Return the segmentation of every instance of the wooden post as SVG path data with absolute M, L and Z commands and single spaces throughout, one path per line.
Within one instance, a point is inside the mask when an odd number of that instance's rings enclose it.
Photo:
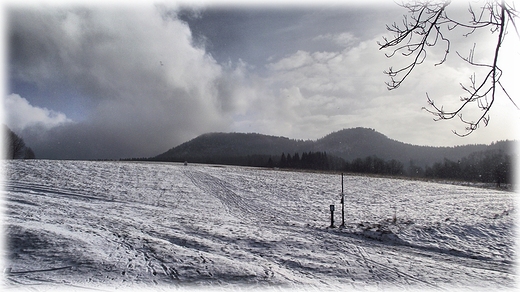
M 331 219 L 331 223 L 330 228 L 334 228 L 335 227 L 334 224 L 334 211 L 335 207 L 334 205 L 330 205 Z

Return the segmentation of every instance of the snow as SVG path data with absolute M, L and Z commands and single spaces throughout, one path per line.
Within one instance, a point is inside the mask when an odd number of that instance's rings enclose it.
M 5 227 L 6 239 L 4 287 L 11 290 L 35 291 L 96 289 L 104 291 L 138 289 L 165 291 L 183 289 L 237 290 L 264 289 L 356 291 L 423 290 L 503 291 L 517 288 L 515 241 L 516 214 L 514 193 L 486 189 L 418 181 L 345 175 L 345 228 L 330 228 L 330 205 L 335 204 L 335 226 L 341 225 L 341 176 L 336 174 L 297 172 L 240 167 L 165 163 L 106 162 L 30 160 L 5 162 Z

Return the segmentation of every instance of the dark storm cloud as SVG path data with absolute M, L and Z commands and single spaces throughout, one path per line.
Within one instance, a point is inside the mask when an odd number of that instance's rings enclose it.
M 189 28 L 182 22 L 166 14 L 167 8 L 159 7 L 120 8 L 115 10 L 89 8 L 73 9 L 34 8 L 9 11 L 10 77 L 15 80 L 36 85 L 41 92 L 45 92 L 50 100 L 74 91 L 80 91 L 78 95 L 70 97 L 93 100 L 92 107 L 84 110 L 90 114 L 82 121 L 69 123 L 53 128 L 44 136 L 36 135 L 34 129 L 24 129 L 26 142 L 40 152 L 40 157 L 57 158 L 111 158 L 155 155 L 201 133 L 224 128 L 230 121 L 225 115 L 229 100 L 220 98 L 218 88 L 225 88 L 226 79 L 222 78 L 222 68 L 202 49 L 193 46 Z M 31 96 L 21 96 L 37 107 L 47 107 L 45 101 L 31 100 Z
M 220 62 L 234 61 L 241 59 L 249 64 L 263 66 L 268 59 L 274 60 L 282 58 L 298 50 L 315 51 L 338 51 L 345 47 L 332 42 L 316 41 L 317 36 L 329 34 L 340 34 L 346 31 L 355 32 L 361 38 L 372 37 L 377 33 L 384 31 L 385 17 L 392 15 L 399 16 L 401 12 L 397 5 L 383 4 L 377 9 L 370 5 L 354 5 L 346 6 L 345 3 L 335 4 L 324 2 L 322 6 L 301 6 L 265 5 L 246 7 L 225 7 L 212 6 L 195 10 L 185 9 L 181 11 L 180 17 L 189 24 L 195 38 L 206 45 L 206 49 Z M 370 25 L 367 25 L 367 19 L 371 19 Z
M 91 11 L 85 8 L 65 9 L 26 8 L 27 9 L 10 9 L 8 15 L 9 67 L 11 78 L 35 84 L 42 91 L 49 92 L 62 90 L 71 87 L 77 87 L 91 94 L 87 97 L 94 98 L 101 96 L 107 97 L 109 89 L 99 82 L 92 69 L 96 64 L 96 51 L 104 44 L 110 45 L 111 40 L 116 36 L 105 30 L 102 23 L 96 23 Z

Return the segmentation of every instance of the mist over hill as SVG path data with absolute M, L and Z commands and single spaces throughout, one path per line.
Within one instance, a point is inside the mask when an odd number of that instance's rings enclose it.
M 350 128 L 331 133 L 318 140 L 299 140 L 254 133 L 212 133 L 204 134 L 154 157 L 153 160 L 172 161 L 215 162 L 242 157 L 272 156 L 277 157 L 283 153 L 290 154 L 308 152 L 325 152 L 329 155 L 335 156 L 348 161 L 369 156 L 376 156 L 385 160 L 390 160 L 394 159 L 406 165 L 412 164 L 420 166 L 425 166 L 447 159 L 455 161 L 462 159 L 472 153 L 494 149 L 501 150 L 507 154 L 514 154 L 516 141 L 502 141 L 487 145 L 482 144 L 447 147 L 417 146 L 394 140 L 372 129 L 362 128 Z

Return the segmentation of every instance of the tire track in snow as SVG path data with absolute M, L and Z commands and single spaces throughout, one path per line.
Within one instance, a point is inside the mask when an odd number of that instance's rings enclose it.
M 217 198 L 222 203 L 226 210 L 231 215 L 236 216 L 244 220 L 250 220 L 258 215 L 254 210 L 254 208 L 243 198 L 232 190 L 232 186 L 223 180 L 201 171 L 191 170 L 184 170 L 184 173 L 192 182 L 196 186 L 204 192 Z
M 388 276 L 394 274 L 394 273 L 398 276 L 403 277 L 408 284 L 411 284 L 407 281 L 412 279 L 412 281 L 424 284 L 431 288 L 441 290 L 445 290 L 440 288 L 440 287 L 425 280 L 421 279 L 395 268 L 371 259 L 366 251 L 364 247 L 356 246 L 359 253 L 370 273 L 374 274 L 380 280 L 385 280 L 380 276 L 383 275 Z M 379 270 L 386 270 L 387 272 L 382 273 L 377 271 L 376 268 Z M 391 282 L 395 282 L 394 278 Z
M 61 196 L 79 199 L 88 200 L 95 200 L 107 202 L 122 202 L 120 201 L 114 200 L 95 196 L 83 194 L 78 190 L 70 189 L 63 189 L 51 187 L 40 185 L 36 185 L 18 182 L 10 182 L 5 185 L 7 191 L 17 192 L 44 196 L 48 195 L 52 195 Z
M 424 285 L 429 289 L 438 290 L 445 290 L 434 283 L 417 277 L 401 270 L 399 266 L 395 266 L 379 262 L 385 258 L 373 259 L 369 253 L 379 250 L 384 250 L 384 248 L 374 250 L 372 245 L 383 246 L 387 244 L 376 242 L 371 239 L 360 237 L 354 234 L 347 236 L 332 230 L 326 231 L 322 230 L 323 232 L 312 233 L 317 240 L 326 244 L 325 249 L 331 252 L 344 255 L 349 259 L 357 262 L 359 268 L 363 267 L 372 277 L 376 283 L 406 283 L 408 286 L 414 283 L 419 286 Z M 407 250 L 402 250 L 402 246 L 395 246 L 390 244 L 398 253 L 407 252 Z M 391 256 L 387 261 L 395 259 Z M 366 251 L 367 246 L 372 252 Z
M 441 252 L 437 252 L 434 250 L 421 249 L 416 246 L 400 245 L 393 242 L 383 243 L 385 242 L 377 242 L 371 239 L 361 237 L 357 239 L 358 235 L 352 234 L 353 237 L 347 239 L 343 234 L 344 239 L 341 242 L 345 247 L 342 252 L 355 250 L 355 252 L 347 252 L 352 256 L 356 256 L 359 263 L 363 265 L 376 277 L 381 281 L 388 281 L 388 279 L 383 279 L 381 275 L 387 278 L 393 275 L 397 277 L 389 282 L 398 282 L 398 278 L 403 279 L 409 285 L 413 283 L 426 285 L 429 289 L 440 290 L 445 290 L 433 282 L 421 278 L 404 271 L 398 267 L 381 262 L 382 258 L 378 260 L 370 258 L 370 252 L 367 252 L 366 247 L 372 247 L 376 244 L 381 250 L 390 249 L 386 251 L 395 252 L 402 255 L 402 258 L 427 258 L 436 263 L 451 263 L 455 262 L 464 268 L 486 270 L 504 274 L 512 274 L 506 268 L 501 267 L 499 263 L 491 262 L 487 260 L 475 259 L 454 254 L 450 254 Z M 369 242 L 369 246 L 364 244 Z M 393 258 L 387 258 L 388 261 Z

